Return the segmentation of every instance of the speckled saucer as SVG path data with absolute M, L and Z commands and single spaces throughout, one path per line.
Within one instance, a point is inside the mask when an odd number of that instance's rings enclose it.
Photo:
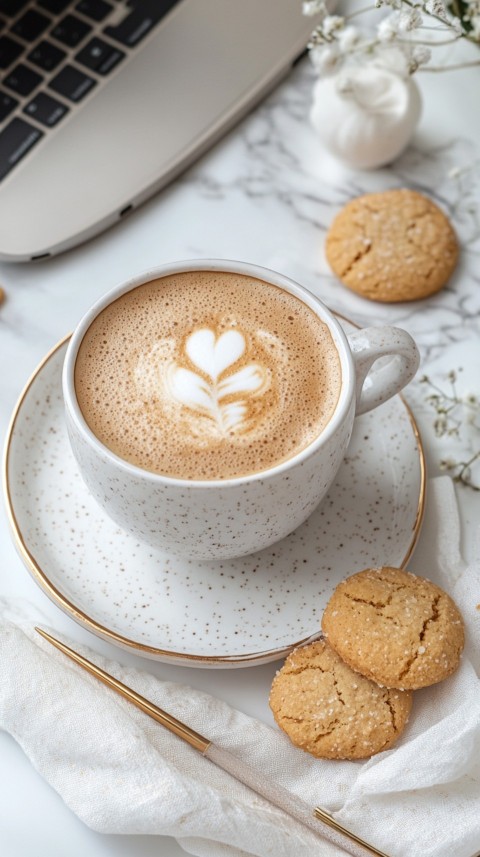
M 424 463 L 418 432 L 408 408 L 399 396 L 357 420 L 348 454 L 327 497 L 304 525 L 283 541 L 259 553 L 234 560 L 211 562 L 184 560 L 157 553 L 122 532 L 94 502 L 79 475 L 64 427 L 61 374 L 67 341 L 62 342 L 45 358 L 22 394 L 12 419 L 5 455 L 5 486 L 7 505 L 17 546 L 34 579 L 56 604 L 93 633 L 145 656 L 182 665 L 206 667 L 239 667 L 264 663 L 282 657 L 301 642 L 319 637 L 322 612 L 336 584 L 346 576 L 372 565 L 403 566 L 409 558 L 420 529 L 424 502 Z

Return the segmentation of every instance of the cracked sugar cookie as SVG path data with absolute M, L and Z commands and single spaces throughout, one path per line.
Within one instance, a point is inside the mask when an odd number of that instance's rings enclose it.
M 411 709 L 412 696 L 410 692 L 384 688 L 352 671 L 323 639 L 292 651 L 273 680 L 269 702 L 276 722 L 296 746 L 320 758 L 353 760 L 366 758 L 391 747 L 403 732 Z
M 362 571 L 348 578 L 337 586 L 325 609 L 322 621 L 322 629 L 330 644 L 344 661 L 356 671 L 386 687 L 412 690 L 434 684 L 446 678 L 457 668 L 464 643 L 464 627 L 461 614 L 450 596 L 439 587 L 425 579 L 396 568 L 382 567 Z
M 334 219 L 326 237 L 326 256 L 333 271 L 347 287 L 367 298 L 383 302 L 409 301 L 424 298 L 440 290 L 448 280 L 456 265 L 458 256 L 458 244 L 453 228 L 445 215 L 430 199 L 415 191 L 406 188 L 360 196 L 348 203 Z

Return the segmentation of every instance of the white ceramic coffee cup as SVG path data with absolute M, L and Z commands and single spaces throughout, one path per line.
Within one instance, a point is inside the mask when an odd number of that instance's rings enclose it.
M 221 260 L 194 260 L 166 265 L 143 273 L 116 287 L 96 303 L 81 320 L 69 343 L 63 371 L 63 387 L 68 434 L 81 474 L 91 493 L 112 519 L 126 531 L 155 548 L 172 554 L 201 559 L 222 559 L 256 552 L 280 540 L 304 522 L 326 494 L 340 466 L 349 442 L 355 416 L 370 410 L 400 391 L 414 377 L 420 359 L 415 343 L 405 331 L 389 326 L 362 329 L 347 337 L 335 317 L 316 296 L 282 274 L 251 264 Z M 329 328 L 340 358 L 342 377 L 339 399 L 332 417 L 320 435 L 308 446 L 288 460 L 255 474 L 213 481 L 176 479 L 144 470 L 118 457 L 96 438 L 83 417 L 75 395 L 74 370 L 79 346 L 92 321 L 106 306 L 135 287 L 160 277 L 194 270 L 231 272 L 255 277 L 291 293 L 310 307 Z M 387 356 L 391 359 L 374 366 L 376 360 Z

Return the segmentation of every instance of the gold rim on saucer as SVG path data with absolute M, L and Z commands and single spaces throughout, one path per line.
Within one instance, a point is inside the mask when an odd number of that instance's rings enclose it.
M 138 642 L 109 629 L 78 608 L 57 589 L 48 578 L 48 573 L 42 569 L 28 549 L 14 511 L 9 478 L 9 459 L 14 429 L 25 398 L 36 379 L 48 362 L 71 338 L 69 333 L 48 352 L 34 371 L 23 389 L 15 406 L 7 432 L 3 460 L 3 483 L 7 514 L 17 550 L 27 568 L 41 588 L 54 603 L 81 625 L 107 641 L 146 656 L 168 660 L 223 665 L 250 663 L 283 657 L 294 648 L 320 636 L 320 632 L 316 635 L 310 635 L 287 646 L 250 654 L 233 656 L 203 655 L 189 654 L 162 649 Z M 417 511 L 412 531 L 412 538 L 400 565 L 403 569 L 407 564 L 415 547 L 419 536 L 425 508 L 426 476 L 425 455 L 418 427 L 412 412 L 402 395 L 399 395 L 405 409 L 411 425 L 419 456 L 420 486 Z M 344 316 L 336 314 L 337 317 L 357 327 Z

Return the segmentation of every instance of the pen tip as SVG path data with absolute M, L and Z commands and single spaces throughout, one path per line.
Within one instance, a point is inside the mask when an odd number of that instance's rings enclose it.
M 49 634 L 38 626 L 34 626 L 34 630 L 38 633 L 43 637 L 48 640 L 52 639 L 51 638 Z

